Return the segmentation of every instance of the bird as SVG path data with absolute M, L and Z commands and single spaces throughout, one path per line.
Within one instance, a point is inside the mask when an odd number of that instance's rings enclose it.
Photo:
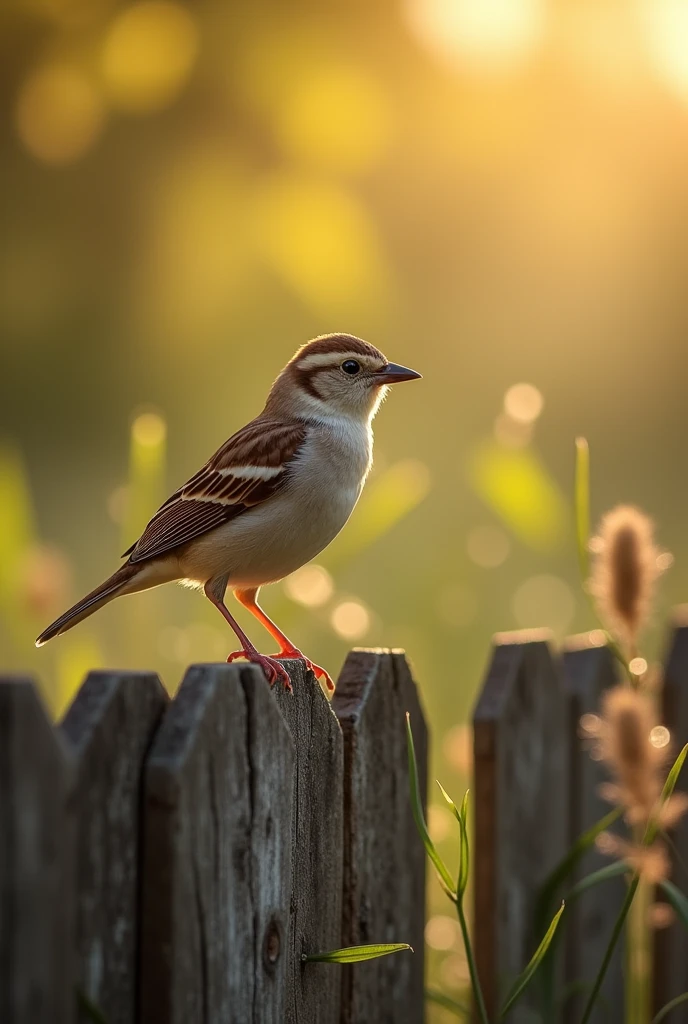
M 319 336 L 300 347 L 275 379 L 262 412 L 232 436 L 215 453 L 200 470 L 170 496 L 152 517 L 139 539 L 124 553 L 125 563 L 42 632 L 36 641 L 37 648 L 69 629 L 116 598 L 175 581 L 200 589 L 230 625 L 242 647 L 227 657 L 228 663 L 240 657 L 260 666 L 272 687 L 279 679 L 288 691 L 292 687 L 282 659 L 302 659 L 331 693 L 335 688 L 328 671 L 306 658 L 257 603 L 260 587 L 283 579 L 319 554 L 344 527 L 358 500 L 372 465 L 373 449 L 372 421 L 391 385 L 420 378 L 420 373 L 389 361 L 377 347 L 353 335 L 338 333 Z M 228 587 L 268 631 L 281 648 L 275 655 L 261 655 L 224 603 Z

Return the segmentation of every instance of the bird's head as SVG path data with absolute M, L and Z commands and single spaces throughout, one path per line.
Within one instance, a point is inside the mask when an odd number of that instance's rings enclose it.
M 284 369 L 273 386 L 268 405 L 279 406 L 283 411 L 286 402 L 294 415 L 306 417 L 343 416 L 353 419 L 367 421 L 373 417 L 390 384 L 421 378 L 420 373 L 391 362 L 374 346 L 354 336 L 345 334 L 331 334 L 314 339 L 300 348 Z

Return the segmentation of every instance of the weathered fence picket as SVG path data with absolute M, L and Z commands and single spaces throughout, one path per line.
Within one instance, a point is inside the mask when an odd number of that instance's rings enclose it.
M 417 960 L 423 957 L 425 853 L 417 834 L 408 797 L 408 775 L 404 712 L 410 712 L 417 756 L 421 771 L 421 792 L 426 793 L 427 733 L 416 689 L 403 653 L 378 654 L 362 650 L 350 653 L 339 679 L 333 703 L 344 737 L 344 828 L 343 945 L 399 941 L 400 935 L 415 948 L 415 957 L 405 956 L 359 964 L 342 972 L 342 1024 L 376 1021 L 380 1024 L 415 1024 L 423 1019 L 423 971 Z M 408 887 L 399 888 L 397 880 L 408 873 L 412 881 Z
M 474 922 L 476 959 L 490 1015 L 494 1015 L 502 997 L 533 954 L 538 940 L 532 931 L 537 893 L 546 876 L 562 857 L 567 847 L 566 799 L 568 771 L 567 749 L 562 745 L 565 716 L 565 697 L 560 670 L 546 642 L 541 637 L 505 634 L 498 640 L 474 713 L 475 875 L 475 911 Z M 527 997 L 508 1017 L 512 1022 L 530 1020 Z
M 292 868 L 289 838 L 292 816 L 291 785 L 294 757 L 291 739 L 259 669 L 244 666 L 210 665 L 190 667 L 156 734 L 146 767 L 141 968 L 141 1020 L 172 1024 L 200 1021 L 240 1024 L 281 1022 L 284 1018 L 285 944 Z
M 620 679 L 615 658 L 594 632 L 572 638 L 566 645 L 563 655 L 564 683 L 568 701 L 564 733 L 561 738 L 569 756 L 569 823 L 567 845 L 571 844 L 588 829 L 610 812 L 611 808 L 600 796 L 600 787 L 609 777 L 601 761 L 593 759 L 580 734 L 580 723 L 583 715 L 599 714 L 602 694 Z M 567 907 L 566 980 L 572 988 L 579 981 L 591 986 L 601 962 L 627 888 L 623 879 L 617 878 L 580 896 Z M 617 945 L 601 993 L 601 1000 L 593 1015 L 592 1024 L 624 1024 L 623 946 Z M 568 880 L 563 895 L 579 880 L 610 862 L 594 846 L 584 854 Z M 573 989 L 564 1009 L 563 1019 L 569 1024 L 580 1021 L 588 989 Z
M 340 997 L 340 968 L 318 963 L 304 964 L 301 955 L 316 954 L 341 947 L 341 932 L 343 804 L 342 798 L 343 748 L 341 731 L 331 706 L 312 673 L 305 672 L 303 662 L 284 662 L 293 680 L 293 695 L 282 689 L 276 693 L 277 703 L 291 732 L 295 748 L 295 767 L 293 780 L 292 851 L 292 869 L 294 881 L 291 898 L 290 939 L 284 1020 L 288 1024 L 316 1021 L 329 1024 L 339 1021 Z
M 358 651 L 347 664 L 345 688 L 362 709 L 354 724 L 347 719 L 347 778 L 365 781 L 345 798 L 344 738 L 334 709 L 302 662 L 285 662 L 295 692 L 271 691 L 256 666 L 200 665 L 189 669 L 174 700 L 169 700 L 156 675 L 124 672 L 91 672 L 59 728 L 51 727 L 30 679 L 0 679 L 0 1022 L 6 1024 L 84 1024 L 95 1013 L 109 1024 L 284 1024 L 327 1024 L 366 1019 L 422 1022 L 424 879 L 424 853 L 410 826 L 403 712 L 412 711 L 425 773 L 425 727 L 415 687 L 402 654 Z M 389 959 L 347 967 L 302 961 L 302 956 L 341 947 L 350 925 L 343 925 L 343 903 L 372 941 L 411 941 L 419 951 L 390 972 Z M 388 855 L 384 865 L 355 864 L 351 858 L 366 856 L 370 842 Z M 409 1000 L 407 1016 L 387 1016 L 386 999 Z M 360 868 L 361 886 L 344 885 L 345 836 L 349 875 Z M 361 966 L 366 972 L 358 985 L 347 984 Z M 352 1017 L 361 1005 L 372 1017 Z
M 11 1024 L 72 1024 L 75 975 L 73 873 L 73 841 L 74 807 L 71 798 L 73 765 L 61 739 L 52 729 L 32 681 L 23 677 L 5 678 L 0 686 L 0 1022 Z
M 142 779 L 144 759 L 168 698 L 157 676 L 145 673 L 92 672 L 87 678 L 61 725 L 61 732 L 75 760 L 76 853 L 76 909 L 77 985 L 92 1005 L 99 1007 L 109 1024 L 129 1024 L 136 1016 L 138 902 Z

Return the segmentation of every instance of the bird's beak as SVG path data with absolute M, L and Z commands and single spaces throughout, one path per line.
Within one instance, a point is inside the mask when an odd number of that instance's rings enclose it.
M 394 363 L 388 363 L 378 371 L 375 376 L 378 382 L 382 384 L 390 384 L 417 379 L 421 379 L 421 374 L 413 370 Z

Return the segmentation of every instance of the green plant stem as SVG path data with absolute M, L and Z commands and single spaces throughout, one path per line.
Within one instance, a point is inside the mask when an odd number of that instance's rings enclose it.
M 627 893 L 611 934 L 603 960 L 598 972 L 581 1020 L 581 1024 L 588 1024 L 596 1001 L 601 988 L 615 948 L 637 890 L 639 882 L 639 877 L 636 873 L 630 884 Z
M 470 937 L 463 909 L 462 900 L 457 900 L 456 905 L 469 971 L 474 998 L 477 1006 L 479 1018 L 482 1024 L 489 1024 L 489 1020 L 480 983 L 474 958 L 472 948 Z
M 658 1012 L 652 1020 L 652 1024 L 660 1024 L 668 1016 L 671 1011 L 683 1003 L 688 1001 L 688 992 L 684 992 L 673 999 L 663 1007 Z

